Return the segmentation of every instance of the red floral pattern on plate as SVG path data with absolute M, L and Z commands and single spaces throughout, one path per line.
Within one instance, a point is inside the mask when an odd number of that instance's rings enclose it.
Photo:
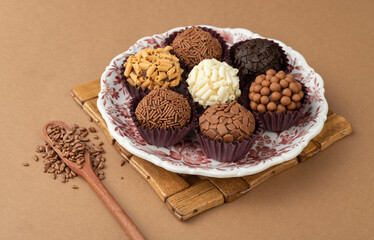
M 126 57 L 137 52 L 142 49 L 148 47 L 156 48 L 162 46 L 164 39 L 174 32 L 183 28 L 175 28 L 165 33 L 143 38 L 138 41 L 125 52 L 115 57 L 102 75 L 101 82 L 101 89 L 98 100 L 98 108 L 106 122 L 110 133 L 122 146 L 131 152 L 168 170 L 181 173 L 204 175 L 214 177 L 237 177 L 257 173 L 276 164 L 289 160 L 297 156 L 310 140 L 320 132 L 326 119 L 327 103 L 324 95 L 323 80 L 313 69 L 308 66 L 305 60 L 300 54 L 281 42 L 276 40 L 285 50 L 289 59 L 289 71 L 307 86 L 309 99 L 302 118 L 290 129 L 279 133 L 265 132 L 260 136 L 245 158 L 233 163 L 224 163 L 208 158 L 203 152 L 192 132 L 182 142 L 170 147 L 159 147 L 147 144 L 140 135 L 131 119 L 129 108 L 130 97 L 120 78 L 119 68 Z M 223 29 L 209 26 L 205 26 L 213 29 L 220 33 L 230 46 L 237 42 L 261 36 L 244 29 Z

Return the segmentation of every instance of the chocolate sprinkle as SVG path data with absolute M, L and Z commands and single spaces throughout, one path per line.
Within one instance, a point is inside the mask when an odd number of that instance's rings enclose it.
M 184 30 L 177 35 L 173 41 L 171 45 L 175 54 L 183 63 L 189 67 L 192 67 L 200 62 L 205 59 L 210 59 L 214 58 L 220 61 L 222 57 L 223 51 L 220 42 L 209 33 L 197 27 L 193 27 Z
M 179 94 L 170 90 L 166 89 L 157 89 L 152 91 L 141 100 L 136 108 L 135 113 L 136 117 L 140 124 L 144 128 L 148 128 L 152 129 L 156 128 L 161 129 L 178 128 L 182 128 L 188 124 L 190 120 L 191 114 L 191 108 L 186 98 Z
M 271 40 L 263 39 L 251 39 L 243 43 L 236 47 L 234 55 L 234 63 L 235 67 L 239 69 L 239 76 L 243 79 L 247 81 L 258 75 L 263 74 L 269 69 L 273 69 L 276 71 L 285 70 L 288 61 L 286 56 L 279 45 Z
M 250 137 L 255 129 L 255 120 L 253 116 L 250 111 L 245 108 L 235 101 L 231 102 L 232 103 L 218 104 L 214 105 L 208 108 L 199 119 L 200 131 L 211 139 L 215 140 L 227 142 L 241 141 Z

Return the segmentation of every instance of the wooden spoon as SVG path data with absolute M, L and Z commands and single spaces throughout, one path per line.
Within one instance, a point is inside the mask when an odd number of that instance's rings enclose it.
M 69 126 L 65 123 L 61 121 L 50 121 L 44 125 L 42 129 L 42 133 L 49 145 L 50 145 L 63 161 L 73 171 L 77 174 L 85 179 L 95 191 L 112 213 L 125 231 L 129 235 L 131 239 L 146 239 L 139 230 L 127 215 L 110 193 L 95 174 L 91 164 L 90 156 L 87 150 L 84 155 L 85 160 L 81 169 L 77 164 L 65 158 L 62 153 L 57 147 L 53 146 L 53 142 L 50 138 L 47 133 L 47 128 L 50 126 L 60 125 L 62 127 L 66 130 L 70 130 Z

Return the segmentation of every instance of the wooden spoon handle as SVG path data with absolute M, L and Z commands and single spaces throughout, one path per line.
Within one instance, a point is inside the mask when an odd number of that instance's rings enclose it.
M 139 230 L 127 215 L 110 193 L 105 187 L 96 175 L 93 170 L 90 160 L 90 156 L 88 151 L 84 152 L 85 161 L 83 164 L 83 168 L 78 166 L 77 164 L 65 158 L 61 151 L 54 145 L 47 132 L 48 125 L 49 126 L 59 125 L 69 131 L 69 126 L 65 123 L 61 121 L 50 121 L 44 125 L 42 129 L 42 133 L 45 138 L 51 146 L 65 163 L 76 173 L 84 178 L 90 185 L 95 191 L 112 213 L 125 231 L 129 235 L 131 239 L 137 240 L 141 240 L 146 239 Z
M 145 239 L 145 238 L 136 226 L 127 215 L 114 198 L 98 178 L 93 172 L 87 172 L 83 176 L 90 185 L 95 191 L 105 204 L 115 217 L 122 227 L 130 237 L 131 239 L 138 240 Z

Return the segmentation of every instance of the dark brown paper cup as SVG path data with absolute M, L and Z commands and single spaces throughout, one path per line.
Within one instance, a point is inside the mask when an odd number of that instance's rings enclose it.
M 262 123 L 256 119 L 256 123 L 255 130 L 252 135 L 248 138 L 243 140 L 242 142 L 236 141 L 232 143 L 219 142 L 218 140 L 213 140 L 206 136 L 201 133 L 200 128 L 198 121 L 200 114 L 197 113 L 195 109 L 192 110 L 195 111 L 193 122 L 193 128 L 199 142 L 205 154 L 211 158 L 221 162 L 234 162 L 243 158 L 247 155 L 253 145 L 261 133 L 262 133 L 263 129 Z
M 129 93 L 132 98 L 136 98 L 137 97 L 146 95 L 150 90 L 148 88 L 144 89 L 143 90 L 140 86 L 139 88 L 134 86 L 130 85 L 126 79 L 126 78 L 124 75 L 125 67 L 124 69 L 124 64 L 127 60 L 127 58 L 126 58 L 121 65 L 120 70 L 120 75 L 121 79 L 125 86 L 125 87 Z
M 246 108 L 250 110 L 252 112 L 251 108 L 249 106 L 249 88 L 251 84 L 252 83 L 241 81 L 240 81 L 242 84 L 242 86 L 240 86 L 241 94 L 239 98 L 238 97 L 238 102 Z
M 289 129 L 291 127 L 296 124 L 296 122 L 300 119 L 303 114 L 306 104 L 308 97 L 308 93 L 304 84 L 302 82 L 302 90 L 304 93 L 304 97 L 302 100 L 302 104 L 300 108 L 300 109 L 293 111 L 295 112 L 291 112 L 273 113 L 268 112 L 264 113 L 254 112 L 252 113 L 261 121 L 263 125 L 265 130 L 270 131 L 277 132 Z M 246 108 L 252 111 L 249 105 L 249 98 L 247 94 L 246 98 L 248 99 L 244 105 Z
M 237 68 L 237 66 L 235 64 L 235 52 L 238 46 L 242 45 L 243 44 L 248 41 L 252 40 L 254 39 L 250 39 L 242 41 L 236 43 L 230 48 L 229 52 L 229 56 L 231 63 L 233 67 Z M 280 71 L 281 70 L 285 71 L 287 74 L 288 64 L 288 60 L 287 55 L 283 48 L 277 43 L 269 39 L 265 39 L 274 43 L 279 49 L 282 54 L 282 58 L 284 58 L 285 62 L 281 67 Z M 241 85 L 240 86 L 244 88 L 244 86 L 245 84 L 254 80 L 256 76 L 255 75 L 251 75 L 243 76 L 239 70 L 238 75 L 240 79 L 241 83 Z M 262 73 L 265 74 L 265 73 L 266 72 Z
M 229 48 L 226 42 L 221 35 L 217 32 L 210 28 L 205 27 L 201 27 L 197 26 L 207 32 L 208 32 L 215 38 L 220 42 L 222 49 L 222 57 L 223 58 L 218 61 L 223 61 L 230 65 L 231 65 L 231 62 Z M 188 28 L 185 28 L 179 31 L 176 31 L 172 33 L 166 38 L 164 43 L 164 47 L 170 45 L 178 34 L 179 33 L 183 31 Z M 182 60 L 180 60 L 181 66 L 185 71 L 187 74 L 191 71 L 193 67 L 189 67 L 182 62 Z M 173 50 L 170 51 L 173 52 Z
M 137 106 L 140 101 L 146 94 L 142 94 L 133 98 L 130 103 L 130 112 L 132 119 L 136 126 L 140 134 L 147 143 L 157 146 L 170 146 L 174 145 L 179 142 L 188 134 L 191 129 L 193 125 L 193 121 L 192 110 L 191 113 L 191 118 L 190 123 L 186 126 L 182 128 L 162 129 L 152 129 L 142 127 L 139 123 L 137 119 L 135 114 L 135 110 Z
M 188 89 L 188 87 L 187 83 L 184 83 L 182 86 L 183 94 L 188 100 L 190 103 L 192 111 L 192 115 L 196 116 L 198 117 L 202 115 L 205 110 L 206 109 L 197 102 L 194 102 L 192 97 Z M 209 107 L 208 105 L 207 109 Z

